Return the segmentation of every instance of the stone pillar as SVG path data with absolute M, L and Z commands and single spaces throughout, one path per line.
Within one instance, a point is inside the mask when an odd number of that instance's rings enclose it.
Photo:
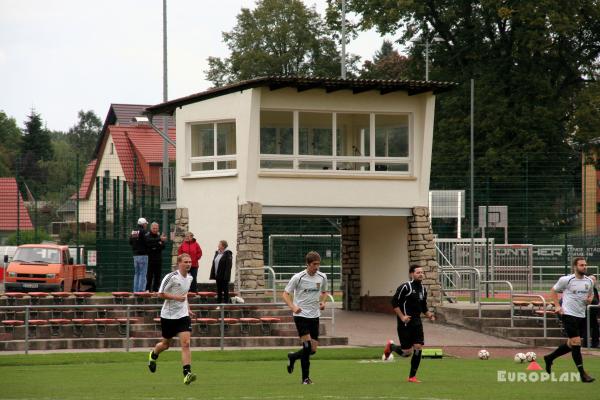
M 436 260 L 436 252 L 433 234 L 429 217 L 429 211 L 427 207 L 416 207 L 412 209 L 412 216 L 408 218 L 409 227 L 408 240 L 409 265 L 417 265 L 423 267 L 426 277 L 423 283 L 427 286 L 428 294 L 428 303 L 432 305 L 441 304 L 441 288 L 438 277 L 438 264 Z
M 171 257 L 172 255 L 171 268 L 172 269 L 177 266 L 177 252 L 180 246 L 184 240 L 185 234 L 189 229 L 189 225 L 188 208 L 177 208 L 175 212 L 175 229 L 173 237 L 169 238 L 173 243 Z
M 237 291 L 247 289 L 256 290 L 265 288 L 264 275 L 263 240 L 262 207 L 260 203 L 251 202 L 238 205 L 238 233 L 237 240 L 236 271 L 235 288 Z M 242 297 L 251 297 L 262 296 L 263 293 L 258 292 L 256 293 L 244 293 Z
M 360 264 L 360 217 L 342 217 L 342 292 L 344 297 L 343 302 L 344 309 L 351 310 L 361 310 L 361 304 L 360 295 L 361 287 Z

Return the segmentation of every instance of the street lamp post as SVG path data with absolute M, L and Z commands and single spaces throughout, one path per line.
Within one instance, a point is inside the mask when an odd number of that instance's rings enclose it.
M 418 41 L 414 42 L 416 44 L 425 46 L 425 81 L 429 81 L 429 58 L 430 48 L 432 44 L 439 43 L 445 41 L 444 39 L 436 36 L 434 36 L 431 40 L 425 39 L 424 43 L 422 43 Z

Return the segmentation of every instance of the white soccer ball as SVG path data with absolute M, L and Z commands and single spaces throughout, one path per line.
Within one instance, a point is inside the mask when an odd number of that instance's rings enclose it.
M 526 360 L 526 356 L 524 353 L 520 352 L 516 354 L 515 353 L 514 360 L 517 363 L 522 363 Z
M 384 353 L 382 356 L 382 361 L 385 362 L 390 362 L 394 360 L 394 354 L 392 353 L 391 352 L 389 356 L 386 360 L 385 355 Z
M 486 360 L 490 358 L 490 354 L 488 350 L 483 349 L 479 351 L 478 354 L 479 359 L 484 360 Z
M 527 352 L 525 355 L 527 361 L 530 362 L 535 361 L 537 357 L 535 352 Z

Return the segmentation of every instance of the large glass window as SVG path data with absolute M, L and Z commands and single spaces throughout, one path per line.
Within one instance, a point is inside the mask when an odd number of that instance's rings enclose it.
M 348 114 L 338 113 L 336 116 L 336 127 L 337 133 L 336 138 L 337 156 L 359 156 L 366 157 L 370 155 L 370 118 L 369 114 Z
M 293 154 L 293 112 L 289 111 L 261 111 L 260 132 L 260 154 L 284 154 L 289 155 Z
M 408 115 L 385 115 L 375 114 L 375 157 L 409 157 L 409 150 Z
M 394 173 L 406 175 L 411 172 L 411 156 L 410 152 L 411 130 L 409 115 L 341 112 L 322 112 L 261 110 L 260 133 L 260 169 L 334 171 L 341 173 Z
M 304 155 L 332 155 L 332 113 L 322 113 L 300 112 L 299 115 L 299 154 Z
M 236 169 L 236 135 L 235 122 L 220 122 L 218 123 L 209 123 L 193 124 L 191 127 L 191 148 L 190 152 L 191 160 L 190 170 L 193 172 L 204 172 L 218 170 L 231 170 Z

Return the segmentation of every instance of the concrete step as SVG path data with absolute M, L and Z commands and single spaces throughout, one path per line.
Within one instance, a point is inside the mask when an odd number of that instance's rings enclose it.
M 543 337 L 543 328 L 539 327 L 516 327 L 512 328 L 508 327 L 483 327 L 482 332 L 496 336 L 503 337 L 508 337 L 512 338 L 517 337 Z M 547 328 L 547 336 L 552 337 L 561 337 L 562 333 L 562 328 Z
M 464 326 L 478 329 L 484 326 L 487 327 L 510 327 L 510 318 L 486 318 L 466 317 L 464 320 Z M 543 322 L 541 320 L 527 319 L 514 319 L 514 327 L 529 327 L 533 328 L 542 326 Z M 553 318 L 547 320 L 547 328 L 560 328 L 559 324 L 557 320 Z
M 125 339 L 121 338 L 97 338 L 91 339 L 88 338 L 84 339 L 37 339 L 29 340 L 29 350 L 86 349 L 125 349 Z M 248 337 L 228 337 L 224 338 L 224 347 L 298 347 L 298 337 L 262 336 L 254 337 L 250 336 Z M 220 337 L 204 337 L 200 338 L 194 337 L 191 343 L 192 347 L 220 347 Z M 24 351 L 25 347 L 25 341 L 21 340 L 12 340 L 0 342 L 0 351 Z M 157 343 L 158 337 L 152 338 L 136 338 L 130 339 L 130 347 L 135 348 L 151 348 Z M 336 337 L 324 336 L 319 338 L 319 346 L 348 345 L 348 339 L 344 337 Z M 179 346 L 176 340 L 174 350 Z
M 510 339 L 535 347 L 555 347 L 565 343 L 567 339 L 564 337 L 550 337 L 546 338 L 540 337 L 513 337 Z

